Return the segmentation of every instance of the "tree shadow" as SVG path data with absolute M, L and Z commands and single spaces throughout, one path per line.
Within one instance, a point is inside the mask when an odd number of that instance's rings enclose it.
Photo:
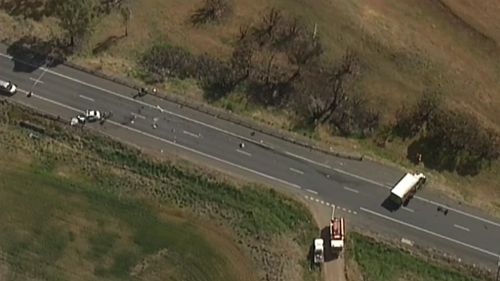
M 104 40 L 96 45 L 96 47 L 92 50 L 92 54 L 95 55 L 106 51 L 111 47 L 116 44 L 119 40 L 125 37 L 125 35 L 115 36 L 116 35 L 113 35 L 109 36 Z
M 461 176 L 474 176 L 480 173 L 483 163 L 479 157 L 464 155 L 457 151 L 449 148 L 442 144 L 438 138 L 425 137 L 421 137 L 410 144 L 407 149 L 407 159 L 416 164 L 418 164 L 418 154 L 422 154 L 422 162 L 426 168 L 432 169 L 441 172 L 445 171 L 456 172 Z
M 50 67 L 54 67 L 63 62 L 66 55 L 69 55 L 68 51 L 63 51 L 65 50 L 57 39 L 45 41 L 33 36 L 25 36 L 10 45 L 7 49 L 7 53 L 13 57 L 14 61 L 14 72 L 25 72 L 30 73 L 42 66 Z
M 37 21 L 41 20 L 44 17 L 50 16 L 54 13 L 54 8 L 53 3 L 56 1 L 36 0 L 6 0 L 0 1 L 0 9 L 4 10 L 11 16 L 16 17 L 21 16 L 26 19 L 28 18 Z

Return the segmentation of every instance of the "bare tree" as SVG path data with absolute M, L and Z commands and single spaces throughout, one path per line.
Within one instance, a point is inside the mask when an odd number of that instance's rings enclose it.
M 313 118 L 319 123 L 328 123 L 334 115 L 337 109 L 348 104 L 350 96 L 348 90 L 349 84 L 358 76 L 360 71 L 358 59 L 355 53 L 350 50 L 347 50 L 341 61 L 340 65 L 334 68 L 333 71 L 326 72 L 328 76 L 326 81 L 328 86 L 325 91 L 319 92 L 315 102 L 314 101 Z
M 227 0 L 205 0 L 204 5 L 198 9 L 191 15 L 190 20 L 193 25 L 198 25 L 205 24 L 211 22 L 219 22 L 226 18 L 231 14 L 232 10 L 231 3 Z
M 125 30 L 125 37 L 129 36 L 128 35 L 128 26 L 131 15 L 131 9 L 127 6 L 121 6 L 120 9 L 120 13 L 122 17 L 123 22 Z

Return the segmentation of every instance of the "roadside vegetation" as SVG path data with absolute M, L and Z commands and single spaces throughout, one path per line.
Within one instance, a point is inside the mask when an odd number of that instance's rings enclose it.
M 25 1 L 3 0 L 0 7 L 6 12 L 0 18 L 13 34 L 0 35 L 12 43 L 12 53 L 21 46 L 35 46 L 54 56 L 60 56 L 105 72 L 125 76 L 192 99 L 202 100 L 271 125 L 290 130 L 333 145 L 359 149 L 373 156 L 388 159 L 402 165 L 434 174 L 434 181 L 459 187 L 449 193 L 490 210 L 500 210 L 500 194 L 498 173 L 500 149 L 499 81 L 496 77 L 500 70 L 500 65 L 496 59 L 500 53 L 496 14 L 500 11 L 500 5 L 462 1 L 379 1 L 365 0 L 357 2 L 342 0 L 307 3 L 292 0 L 256 1 L 229 0 L 175 1 L 143 0 L 136 1 L 87 0 L 81 1 L 37 0 Z
M 318 273 L 308 271 L 307 255 L 311 240 L 317 231 L 309 213 L 304 206 L 272 190 L 229 181 L 211 171 L 203 171 L 180 161 L 166 162 L 154 159 L 134 149 L 87 130 L 75 129 L 59 122 L 43 118 L 25 108 L 19 108 L 3 103 L 0 107 L 0 203 L 2 207 L 0 233 L 0 280 L 241 280 L 315 280 Z M 43 129 L 34 131 L 24 126 L 20 126 L 20 120 Z
M 424 281 L 475 281 L 484 280 L 485 276 L 475 277 L 467 272 L 435 261 L 427 260 L 417 257 L 406 251 L 378 242 L 371 238 L 367 237 L 352 231 L 349 235 L 346 257 L 346 272 L 349 281 L 371 280 L 374 281 L 396 281 L 401 280 Z

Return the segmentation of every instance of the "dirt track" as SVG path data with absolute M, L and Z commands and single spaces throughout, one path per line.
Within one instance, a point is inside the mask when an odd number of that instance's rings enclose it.
M 328 246 L 328 227 L 329 221 L 331 217 L 331 208 L 323 205 L 317 204 L 308 200 L 306 203 L 310 210 L 317 224 L 321 230 L 319 234 L 325 241 L 326 246 L 325 249 L 325 262 L 323 265 L 322 276 L 324 281 L 346 281 L 345 272 L 345 266 L 343 254 L 338 257 L 334 258 L 330 253 L 330 249 Z

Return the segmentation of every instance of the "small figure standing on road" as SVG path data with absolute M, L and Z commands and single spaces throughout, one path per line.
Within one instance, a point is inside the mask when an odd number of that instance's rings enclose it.
M 134 124 L 136 117 L 136 115 L 134 114 L 132 114 L 130 122 L 130 124 Z
M 155 130 L 157 127 L 157 125 L 158 117 L 154 117 L 156 118 L 153 118 L 153 125 L 152 125 Z
M 34 94 L 32 93 L 34 92 L 30 91 L 27 93 L 27 97 L 29 98 Z
M 153 88 L 153 93 L 156 94 L 157 94 L 157 89 L 155 88 Z
M 245 145 L 242 141 L 239 145 L 240 148 L 244 148 L 245 146 Z

